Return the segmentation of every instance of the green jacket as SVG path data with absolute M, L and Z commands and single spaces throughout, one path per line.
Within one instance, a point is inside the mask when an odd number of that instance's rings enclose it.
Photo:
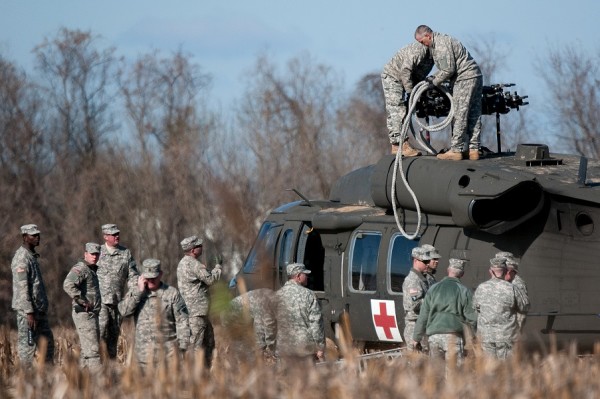
M 445 277 L 444 279 L 430 288 L 425 296 L 415 327 L 413 339 L 418 342 L 422 339 L 424 334 L 430 336 L 435 334 L 456 333 L 463 333 L 464 324 L 469 325 L 474 331 L 476 327 L 477 314 L 472 305 L 472 293 L 467 287 L 460 283 L 459 278 L 449 277 Z

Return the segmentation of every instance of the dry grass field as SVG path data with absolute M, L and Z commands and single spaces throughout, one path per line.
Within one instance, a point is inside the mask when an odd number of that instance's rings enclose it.
M 24 370 L 19 366 L 15 351 L 16 332 L 0 327 L 0 398 L 210 398 L 338 398 L 600 398 L 600 354 L 582 357 L 566 352 L 551 351 L 544 355 L 517 355 L 504 362 L 494 361 L 475 354 L 468 357 L 461 368 L 451 367 L 419 354 L 412 354 L 394 358 L 370 360 L 362 363 L 355 358 L 318 365 L 300 365 L 288 370 L 263 362 L 262 358 L 240 356 L 240 346 L 231 341 L 231 335 L 217 327 L 217 352 L 212 371 L 205 372 L 200 357 L 191 356 L 180 362 L 166 362 L 143 373 L 131 360 L 131 325 L 127 325 L 123 335 L 117 361 L 104 364 L 103 371 L 92 375 L 78 368 L 78 340 L 74 329 L 55 328 L 56 352 L 54 365 L 37 364 L 30 370 Z

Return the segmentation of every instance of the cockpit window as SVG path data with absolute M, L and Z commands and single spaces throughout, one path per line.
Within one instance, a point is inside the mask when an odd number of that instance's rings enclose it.
M 402 285 L 412 266 L 412 259 L 411 254 L 414 247 L 418 246 L 418 241 L 414 240 L 409 240 L 398 233 L 391 238 L 390 252 L 388 256 L 388 269 L 389 273 L 388 286 L 388 291 L 398 293 L 402 293 Z
M 349 260 L 350 264 L 350 277 L 351 289 L 358 291 L 376 291 L 377 285 L 377 273 L 378 255 L 381 239 L 381 234 L 376 232 L 360 232 L 355 235 L 352 241 L 351 256 Z
M 271 222 L 265 222 L 261 227 L 254 245 L 249 254 L 243 266 L 243 273 L 256 273 L 258 265 L 262 265 L 265 267 L 273 268 L 273 264 L 274 260 L 272 255 L 274 252 L 274 247 L 276 243 L 278 232 L 277 226 L 278 228 L 282 225 Z

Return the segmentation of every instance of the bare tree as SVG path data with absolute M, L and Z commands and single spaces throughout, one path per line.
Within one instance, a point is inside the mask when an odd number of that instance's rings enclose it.
M 600 51 L 593 55 L 580 49 L 570 46 L 568 47 L 551 49 L 545 58 L 536 60 L 537 68 L 541 73 L 549 92 L 547 107 L 548 113 L 551 117 L 551 132 L 557 139 L 559 145 L 566 150 L 573 151 L 581 155 L 596 158 L 600 157 L 600 138 L 598 126 L 600 126 L 600 115 L 598 111 L 600 107 Z
M 254 68 L 248 75 L 248 85 L 238 113 L 239 126 L 243 133 L 245 142 L 253 157 L 256 185 L 262 188 L 257 201 L 267 208 L 281 202 L 284 197 L 290 199 L 292 195 L 282 193 L 285 188 L 297 188 L 306 195 L 323 197 L 329 193 L 330 184 L 345 168 L 349 156 L 344 145 L 344 138 L 336 128 L 335 123 L 341 97 L 342 81 L 329 67 L 314 62 L 308 54 L 290 60 L 282 74 L 265 55 L 259 57 Z
M 73 161 L 82 166 L 93 165 L 96 159 L 97 152 L 104 135 L 115 130 L 114 120 L 109 110 L 116 94 L 110 84 L 115 77 L 116 61 L 113 48 L 99 50 L 95 47 L 100 40 L 89 32 L 61 28 L 54 39 L 47 39 L 34 49 L 38 69 L 41 73 L 48 94 L 48 98 L 56 113 L 52 127 L 52 146 L 58 159 L 62 161 Z

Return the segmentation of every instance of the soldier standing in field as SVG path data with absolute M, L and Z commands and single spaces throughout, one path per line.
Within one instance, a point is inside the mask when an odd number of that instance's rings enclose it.
M 214 331 L 209 318 L 210 300 L 209 287 L 217 282 L 221 275 L 221 267 L 218 263 L 210 273 L 204 264 L 199 261 L 202 251 L 203 240 L 194 235 L 182 240 L 180 244 L 184 254 L 177 267 L 177 277 L 178 287 L 186 303 L 189 313 L 189 321 L 191 333 L 191 343 L 194 349 L 204 351 L 206 368 L 210 369 L 215 345 Z
M 274 358 L 275 350 L 277 327 L 277 323 L 274 312 L 274 307 L 273 302 L 275 293 L 271 289 L 265 288 L 261 288 L 247 292 L 232 299 L 229 311 L 223 316 L 224 324 L 228 330 L 242 329 L 245 331 L 231 331 L 231 333 L 244 336 L 248 327 L 252 330 L 256 349 L 265 359 L 270 360 Z M 244 348 L 240 348 L 248 353 L 248 348 L 245 342 Z
M 45 287 L 38 260 L 39 255 L 34 249 L 39 245 L 41 233 L 36 224 L 21 225 L 22 245 L 17 250 L 12 260 L 11 266 L 13 279 L 13 291 L 12 308 L 16 311 L 18 335 L 17 351 L 21 362 L 27 367 L 31 366 L 41 336 L 45 338 L 47 345 L 45 362 L 52 363 L 54 354 L 54 341 L 53 334 L 49 326 L 47 314 L 49 305 Z
M 95 243 L 86 243 L 85 247 L 84 258 L 75 264 L 65 278 L 62 289 L 72 298 L 72 316 L 80 341 L 81 348 L 80 363 L 81 368 L 87 367 L 91 370 L 98 370 L 101 365 L 99 345 L 99 327 L 98 318 L 101 307 L 101 301 L 99 285 L 97 274 L 97 264 L 100 254 L 100 245 Z
M 425 274 L 428 265 L 431 260 L 429 252 L 420 247 L 414 247 L 411 254 L 413 261 L 413 266 L 403 283 L 402 287 L 403 297 L 403 305 L 405 316 L 404 341 L 409 349 L 414 349 L 411 344 L 414 331 L 415 324 L 419 314 L 422 302 L 429 287 Z M 420 350 L 421 343 L 415 347 Z
M 98 261 L 98 269 L 97 273 L 100 286 L 102 304 L 99 319 L 100 337 L 106 345 L 109 358 L 114 359 L 117 355 L 117 348 L 122 319 L 117 306 L 124 296 L 127 286 L 130 290 L 136 286 L 139 273 L 131 251 L 120 244 L 120 231 L 116 224 L 104 224 L 102 228 L 104 243 L 101 247 L 100 257 Z
M 472 292 L 459 281 L 464 274 L 465 261 L 461 259 L 450 258 L 447 271 L 448 276 L 432 287 L 426 293 L 415 327 L 413 338 L 413 345 L 417 345 L 427 334 L 430 356 L 434 358 L 439 357 L 447 359 L 454 357 L 459 365 L 464 357 L 465 331 L 465 326 L 470 326 L 472 333 L 476 329 L 477 315 L 473 307 L 472 298 Z
M 325 344 L 323 315 L 318 300 L 314 292 L 307 288 L 309 270 L 301 263 L 290 263 L 286 269 L 288 280 L 276 293 L 275 303 L 276 307 L 277 330 L 276 347 L 277 354 L 285 363 L 290 364 L 299 361 L 314 360 L 323 360 Z
M 424 79 L 429 73 L 433 66 L 433 60 L 430 55 L 428 48 L 418 43 L 413 43 L 400 49 L 384 67 L 381 77 L 385 100 L 388 132 L 393 154 L 397 153 L 399 147 L 403 157 L 417 156 L 421 154 L 409 144 L 407 136 L 402 143 L 399 142 L 403 123 L 406 117 L 411 118 L 407 114 L 409 97 L 415 85 Z
M 528 300 L 518 292 L 518 288 L 504 279 L 507 272 L 506 259 L 494 257 L 490 261 L 490 279 L 480 284 L 476 289 L 473 300 L 474 306 L 478 313 L 478 336 L 484 353 L 499 359 L 506 359 L 512 352 L 514 344 L 518 337 L 519 331 L 517 317 L 517 312 L 526 312 L 530 306 Z
M 161 279 L 163 274 L 160 261 L 156 259 L 145 259 L 142 264 L 142 274 L 138 278 L 136 286 L 128 292 L 118 306 L 120 312 L 123 317 L 134 316 L 135 326 L 135 354 L 139 363 L 144 367 L 161 359 L 161 355 L 168 357 L 179 356 L 180 351 L 185 352 L 189 347 L 190 331 L 188 323 L 188 313 L 185 302 L 177 289 L 164 283 Z
M 515 258 L 513 254 L 509 252 L 500 252 L 495 255 L 495 257 L 505 258 L 507 267 L 507 272 L 505 278 L 505 280 L 511 283 L 518 289 L 518 293 L 524 297 L 524 301 L 529 302 L 527 287 L 525 282 L 518 274 L 519 261 Z M 517 320 L 519 328 L 519 331 L 522 331 L 523 327 L 526 317 L 527 312 L 519 312 L 517 315 Z

